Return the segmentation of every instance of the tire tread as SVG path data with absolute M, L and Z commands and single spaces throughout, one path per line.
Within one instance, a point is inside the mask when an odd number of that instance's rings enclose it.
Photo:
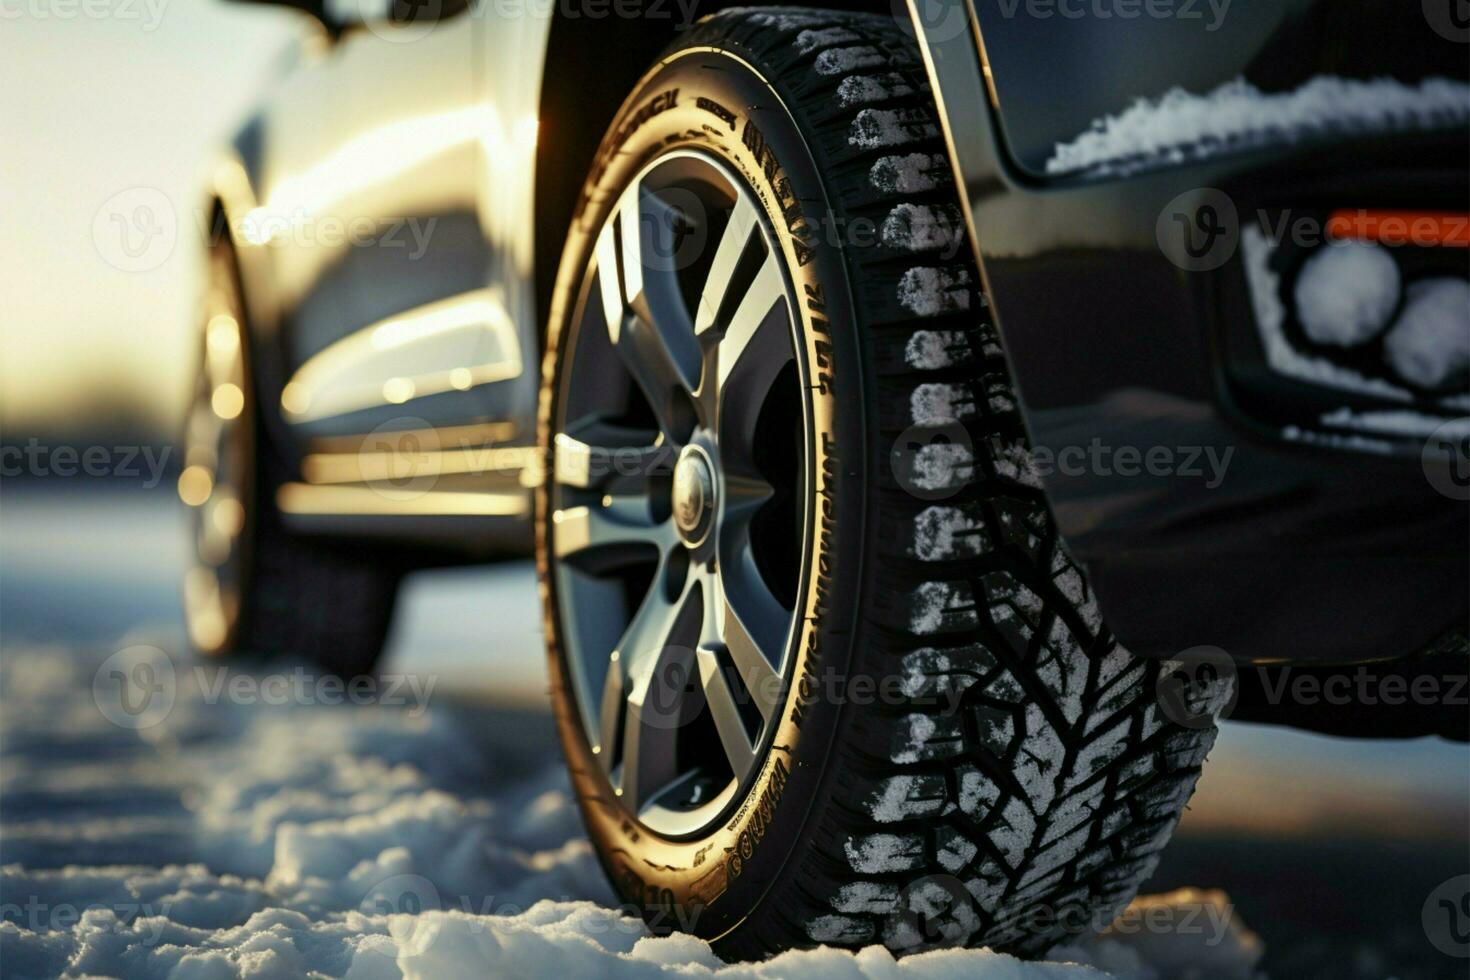
M 824 801 L 809 820 L 802 855 L 740 927 L 717 944 L 722 955 L 746 960 L 817 942 L 853 948 L 880 941 L 897 953 L 955 941 L 1029 954 L 1041 953 L 1069 933 L 1055 913 L 1072 907 L 1085 923 L 1105 922 L 1129 901 L 1152 870 L 1192 791 L 1215 729 L 1185 729 L 1164 720 L 1152 695 L 1162 665 L 1132 659 L 1106 630 L 1085 577 L 1058 538 L 1030 457 L 1003 354 L 971 256 L 928 83 L 912 40 L 891 18 L 802 8 L 729 9 L 703 21 L 679 46 L 717 45 L 749 59 L 786 98 L 825 177 L 838 228 L 855 219 L 912 224 L 920 209 L 949 223 L 919 247 L 844 247 L 875 404 L 868 407 L 878 438 L 871 510 L 877 517 L 865 623 L 852 674 L 897 675 L 911 703 L 848 709 L 828 767 Z M 890 455 L 902 433 L 932 434 L 962 428 L 971 449 L 953 452 L 943 500 L 924 500 L 907 491 Z M 964 895 L 936 907 L 930 882 Z M 927 167 L 902 170 L 894 161 L 927 161 Z

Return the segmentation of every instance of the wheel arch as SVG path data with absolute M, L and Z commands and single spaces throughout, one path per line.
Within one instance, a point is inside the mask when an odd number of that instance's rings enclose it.
M 629 93 L 662 51 L 691 25 L 683 23 L 683 8 L 670 0 L 651 4 L 649 17 L 570 18 L 559 10 L 550 28 L 542 71 L 542 82 L 538 113 L 541 133 L 535 160 L 534 287 L 540 340 L 544 348 L 547 315 L 567 230 L 573 219 L 577 202 L 598 146 Z M 727 7 L 759 8 L 792 5 L 907 17 L 905 0 L 809 0 L 795 5 L 759 0 L 716 0 L 697 5 L 700 20 Z M 599 81 L 592 87 L 557 82 L 592 77 Z M 654 18 L 652 9 L 668 10 L 667 17 Z

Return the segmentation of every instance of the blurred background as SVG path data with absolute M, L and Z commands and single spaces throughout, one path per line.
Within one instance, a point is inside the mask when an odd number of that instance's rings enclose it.
M 0 40 L 0 83 L 5 93 L 5 146 L 0 152 L 0 218 L 7 254 L 0 268 L 5 357 L 0 362 L 0 429 L 9 445 L 30 437 L 58 442 L 101 433 L 159 444 L 174 439 L 191 381 L 192 358 L 187 327 L 196 312 L 201 257 L 189 235 L 181 236 L 167 260 L 147 272 L 126 272 L 105 261 L 94 240 L 94 220 L 110 197 L 135 188 L 153 188 L 165 195 L 183 221 L 197 207 L 204 172 L 216 147 L 229 136 L 271 80 L 281 78 L 310 34 L 306 21 L 287 10 L 199 0 L 131 0 L 108 5 L 108 17 L 86 16 L 79 6 L 30 0 L 7 5 Z
M 137 474 L 94 478 L 23 471 L 0 477 L 0 651 L 43 644 L 58 650 L 114 646 L 143 628 L 178 650 L 184 645 L 177 582 L 186 557 L 186 530 L 174 488 L 178 468 L 171 453 L 194 372 L 192 342 L 202 260 L 189 223 L 210 157 L 268 85 L 279 84 L 311 35 L 306 22 L 284 10 L 199 0 L 135 0 L 111 5 L 109 17 L 88 17 L 77 8 L 28 0 L 7 5 L 0 33 L 0 87 L 6 138 L 0 152 L 0 298 L 0 447 L 135 450 Z M 1226 723 L 1197 797 L 1150 890 L 1192 885 L 1223 888 L 1267 946 L 1266 968 L 1276 976 L 1455 976 L 1425 943 L 1420 908 L 1435 886 L 1470 869 L 1470 748 L 1434 740 L 1395 742 L 1336 740 L 1279 729 Z M 492 711 L 514 703 L 535 719 L 519 737 L 550 745 L 537 598 L 529 562 L 414 575 L 396 612 L 389 665 L 436 673 L 452 699 Z M 126 272 L 105 261 L 94 241 L 94 221 L 109 198 L 135 188 L 153 188 L 168 198 L 184 225 L 168 260 L 145 272 Z

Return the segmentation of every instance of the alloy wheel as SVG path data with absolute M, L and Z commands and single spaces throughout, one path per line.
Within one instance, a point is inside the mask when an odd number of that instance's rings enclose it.
M 666 836 L 692 835 L 718 819 L 758 770 L 786 696 L 807 523 L 807 426 L 803 369 L 797 353 L 793 298 L 781 255 L 752 192 L 722 162 L 698 150 L 668 152 L 643 170 L 624 191 L 600 230 L 573 319 L 553 417 L 550 548 L 560 634 L 585 735 L 616 797 L 641 824 Z

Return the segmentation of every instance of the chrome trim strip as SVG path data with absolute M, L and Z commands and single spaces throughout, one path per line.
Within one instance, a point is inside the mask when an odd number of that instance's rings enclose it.
M 431 427 L 438 445 L 450 445 L 463 448 L 512 444 L 518 436 L 518 428 L 514 420 Z M 422 425 L 398 430 L 382 428 L 366 434 L 315 437 L 309 440 L 309 453 L 340 454 L 360 452 L 369 437 L 390 438 L 404 434 L 431 431 Z
M 484 446 L 409 453 L 395 451 L 368 451 L 353 453 L 319 453 L 307 455 L 302 462 L 302 473 L 308 483 L 316 485 L 367 483 L 398 478 L 407 463 L 411 463 L 413 472 L 417 477 L 468 474 L 523 474 L 533 469 L 539 450 L 535 447 Z
M 427 491 L 414 494 L 401 491 L 385 492 L 371 487 L 353 486 L 317 486 L 300 483 L 286 483 L 279 488 L 276 495 L 277 508 L 289 515 L 453 516 L 524 517 L 530 513 L 530 496 L 524 492 L 475 492 Z

